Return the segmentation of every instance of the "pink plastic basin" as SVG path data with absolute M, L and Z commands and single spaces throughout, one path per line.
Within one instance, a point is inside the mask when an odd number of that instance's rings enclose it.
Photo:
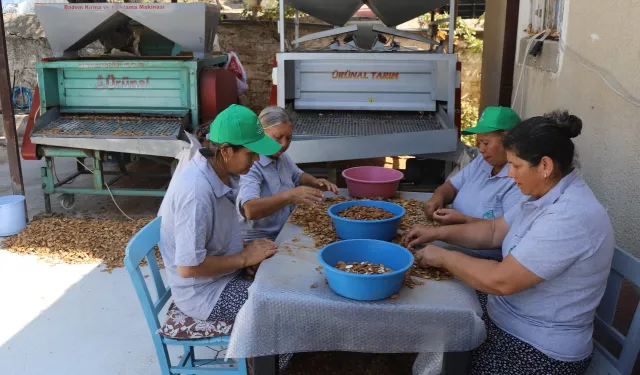
M 356 167 L 347 169 L 342 172 L 343 177 L 345 178 L 350 196 L 362 198 L 383 197 L 391 197 L 396 194 L 400 182 L 404 177 L 403 173 L 393 169 L 371 166 L 365 166 L 361 167 Z

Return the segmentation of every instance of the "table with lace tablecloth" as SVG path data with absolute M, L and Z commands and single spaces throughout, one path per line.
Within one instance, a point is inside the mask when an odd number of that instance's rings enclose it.
M 249 292 L 249 297 L 236 319 L 228 350 L 228 358 L 255 358 L 255 375 L 277 374 L 276 356 L 285 353 L 331 351 L 341 351 L 375 353 L 420 353 L 413 372 L 419 374 L 439 373 L 441 367 L 445 367 L 443 373 L 459 373 L 464 370 L 470 352 L 481 344 L 486 336 L 481 309 L 475 291 L 458 280 L 439 281 L 423 280 L 424 284 L 411 289 L 405 287 L 398 294 L 398 298 L 372 302 L 354 301 L 335 294 L 325 283 L 325 275 L 318 262 L 316 249 L 312 239 L 304 234 L 299 226 L 287 223 L 277 239 L 280 250 L 277 255 L 263 263 Z M 403 198 L 426 200 L 429 195 L 416 193 L 402 193 Z

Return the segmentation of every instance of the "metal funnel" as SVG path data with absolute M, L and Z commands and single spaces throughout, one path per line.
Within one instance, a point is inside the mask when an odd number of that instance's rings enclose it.
M 363 5 L 362 0 L 285 0 L 286 4 L 313 17 L 317 18 L 334 26 L 344 26 L 349 20 Z
M 36 4 L 35 12 L 43 28 L 55 57 L 60 57 L 66 54 L 71 54 L 83 48 L 97 39 L 103 33 L 125 25 L 133 20 L 143 25 L 188 50 L 193 52 L 195 57 L 202 58 L 210 54 L 220 17 L 220 11 L 218 7 L 210 4 L 198 3 L 77 3 L 73 4 Z
M 449 0 L 285 0 L 286 4 L 292 7 L 330 24 L 336 26 L 342 26 L 366 3 L 369 7 L 384 24 L 391 27 L 396 26 L 444 5 L 449 4 Z
M 449 3 L 447 0 L 368 0 L 367 2 L 369 7 L 386 26 L 393 27 L 406 22 Z

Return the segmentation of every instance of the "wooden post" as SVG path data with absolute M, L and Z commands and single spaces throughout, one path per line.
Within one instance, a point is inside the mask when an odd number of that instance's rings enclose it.
M 11 84 L 7 53 L 3 15 L 0 13 L 0 103 L 2 110 L 2 116 L 5 136 L 7 141 L 7 148 L 9 167 L 13 194 L 18 195 L 24 195 L 24 188 L 17 133 L 13 108 Z M 0 0 L 0 6 L 3 4 Z

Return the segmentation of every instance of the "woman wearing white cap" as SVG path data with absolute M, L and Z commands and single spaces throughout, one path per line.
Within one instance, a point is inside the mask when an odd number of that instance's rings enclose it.
M 293 122 L 283 108 L 272 106 L 264 109 L 259 116 L 260 123 L 265 133 L 279 143 L 282 147 L 278 152 L 272 155 L 262 155 L 248 173 L 240 178 L 240 187 L 237 202 L 238 211 L 244 224 L 243 239 L 248 240 L 263 238 L 275 239 L 283 227 L 294 208 L 296 203 L 319 202 L 323 200 L 323 191 L 338 192 L 337 186 L 324 179 L 318 179 L 302 171 L 291 159 L 286 153 L 292 139 L 293 131 Z

